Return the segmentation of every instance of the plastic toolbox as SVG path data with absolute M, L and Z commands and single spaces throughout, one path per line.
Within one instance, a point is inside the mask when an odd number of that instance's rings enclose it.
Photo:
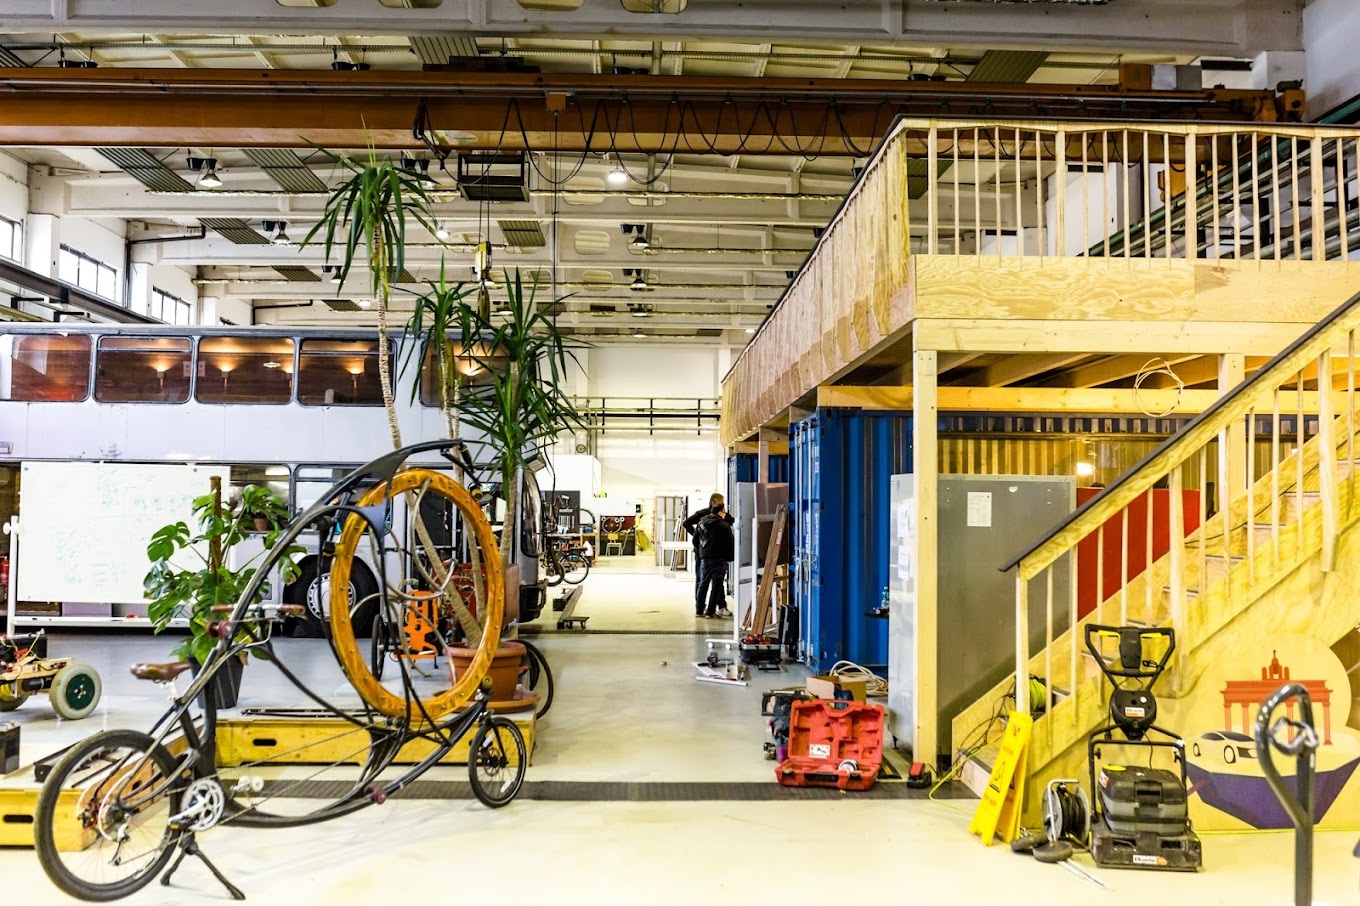
M 1102 811 L 1111 830 L 1122 834 L 1151 833 L 1172 836 L 1184 833 L 1188 815 L 1187 792 L 1179 776 L 1172 771 L 1138 766 L 1107 765 L 1100 770 L 1099 782 Z
M 882 762 L 884 715 L 883 706 L 849 701 L 818 700 L 791 702 L 788 756 L 776 769 L 776 777 L 781 785 L 831 787 L 844 790 L 867 790 L 875 783 Z

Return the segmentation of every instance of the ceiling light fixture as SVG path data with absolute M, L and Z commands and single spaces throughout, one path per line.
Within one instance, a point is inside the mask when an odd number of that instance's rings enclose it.
M 427 190 L 436 188 L 437 184 L 429 172 L 430 161 L 426 159 L 419 159 L 403 156 L 401 160 L 401 166 L 405 171 L 418 178 L 421 187 Z
M 217 173 L 218 161 L 212 157 L 202 158 L 194 156 L 187 156 L 187 163 L 191 172 L 200 174 L 196 182 L 197 187 L 210 189 L 220 187 L 222 182 Z
M 628 182 L 629 176 L 627 172 L 623 167 L 620 159 L 616 155 L 614 167 L 607 173 L 607 179 L 610 184 L 616 186 L 623 186 Z
M 323 274 L 330 274 L 330 282 L 337 284 L 341 283 L 341 276 L 342 268 L 338 265 L 323 265 L 322 270 Z
M 630 287 L 631 291 L 646 291 L 651 289 L 645 278 L 643 269 L 624 269 L 623 273 L 625 277 L 633 277 Z
M 367 299 L 359 299 L 356 304 L 363 309 L 367 309 L 372 305 L 371 300 Z
M 645 339 L 648 335 L 640 329 L 636 329 L 631 335 L 634 339 Z
M 751 328 L 749 327 L 745 329 L 745 333 L 749 335 L 751 335 L 755 333 L 755 328 Z
M 276 361 L 267 361 L 263 363 L 262 362 L 262 366 L 268 369 L 276 369 L 281 367 L 281 363 Z
M 632 316 L 642 318 L 649 317 L 652 313 L 652 307 L 644 304 L 630 304 L 629 309 Z
M 441 242 L 447 242 L 450 238 L 451 235 L 449 231 L 443 224 L 436 222 L 436 229 L 434 234 L 436 239 Z
M 640 232 L 634 236 L 630 244 L 632 248 L 637 251 L 645 251 L 651 248 L 651 244 L 646 235 Z

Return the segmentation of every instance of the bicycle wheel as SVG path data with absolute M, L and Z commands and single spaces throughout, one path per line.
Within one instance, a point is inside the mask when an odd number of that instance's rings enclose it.
M 370 645 L 370 669 L 375 679 L 381 681 L 389 651 L 388 642 L 387 623 L 381 612 L 375 615 L 372 626 Z
M 545 560 L 544 565 L 547 575 L 547 583 L 549 587 L 555 587 L 561 584 L 564 578 L 563 568 L 555 555 L 549 554 Z
M 528 664 L 528 690 L 540 693 L 540 700 L 535 717 L 543 718 L 551 707 L 554 693 L 554 677 L 544 654 L 533 644 L 521 638 L 518 642 L 525 647 Z
M 499 645 L 505 598 L 504 573 L 495 536 L 485 514 L 464 487 L 443 473 L 413 468 L 398 472 L 391 481 L 373 486 L 356 505 L 363 508 L 376 507 L 410 494 L 433 495 L 453 505 L 472 544 L 477 546 L 483 581 L 473 582 L 478 614 L 485 631 L 469 667 L 447 688 L 421 687 L 418 700 L 405 689 L 401 695 L 384 687 L 371 668 L 367 654 L 360 651 L 346 599 L 336 599 L 337 589 L 346 589 L 362 539 L 372 531 L 365 520 L 355 514 L 346 519 L 331 568 L 332 605 L 329 610 L 333 645 L 347 678 L 368 705 L 388 717 L 434 721 L 454 711 L 469 700 L 488 671 L 493 654 Z M 444 588 L 429 595 L 436 599 L 460 594 L 453 583 L 446 583 Z M 380 610 L 391 613 L 385 588 Z M 461 565 L 449 563 L 443 566 L 451 570 Z M 400 669 L 409 670 L 409 665 L 401 664 Z
M 573 554 L 561 559 L 562 578 L 567 584 L 574 585 L 580 584 L 588 575 L 590 567 L 588 562 L 582 554 Z
M 129 730 L 103 731 L 76 744 L 56 763 L 40 791 L 35 811 L 34 837 L 38 858 L 46 874 L 59 889 L 77 899 L 106 902 L 126 896 L 144 887 L 162 871 L 172 857 L 179 832 L 171 828 L 170 818 L 178 814 L 184 781 L 176 776 L 176 760 L 147 734 Z
M 513 721 L 503 716 L 496 716 L 481 722 L 470 744 L 468 768 L 471 786 L 476 798 L 490 808 L 499 808 L 510 802 L 519 794 L 527 767 L 526 747 L 521 731 Z

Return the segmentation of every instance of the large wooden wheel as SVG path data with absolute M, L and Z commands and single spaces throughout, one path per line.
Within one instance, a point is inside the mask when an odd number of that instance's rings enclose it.
M 399 694 L 384 686 L 371 670 L 369 659 L 356 639 L 347 592 L 353 561 L 369 528 L 364 519 L 354 514 L 346 520 L 331 568 L 330 624 L 335 648 L 345 674 L 366 703 L 384 715 L 411 720 L 438 719 L 460 708 L 469 700 L 487 674 L 493 656 L 499 644 L 504 605 L 504 571 L 493 530 L 481 508 L 461 485 L 443 473 L 422 469 L 407 469 L 396 474 L 391 481 L 372 487 L 356 505 L 361 507 L 378 506 L 389 500 L 411 494 L 435 495 L 453 503 L 472 544 L 478 549 L 486 594 L 478 594 L 477 613 L 485 628 L 475 656 L 468 668 L 447 688 L 420 695 L 418 701 L 407 691 Z M 380 605 L 389 614 L 402 606 L 396 593 L 384 588 Z M 440 595 L 452 595 L 452 581 Z M 446 571 L 457 564 L 441 564 Z

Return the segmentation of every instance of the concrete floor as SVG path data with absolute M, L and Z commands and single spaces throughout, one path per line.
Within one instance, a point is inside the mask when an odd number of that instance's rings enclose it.
M 219 828 L 203 836 L 203 847 L 255 903 L 369 903 L 437 897 L 452 882 L 459 896 L 497 896 L 513 902 L 688 903 L 731 897 L 733 902 L 848 902 L 885 897 L 928 903 L 1176 902 L 1209 904 L 1292 903 L 1292 835 L 1210 836 L 1204 842 L 1207 871 L 1198 875 L 1097 871 L 1110 893 L 1058 868 L 1013 855 L 1003 846 L 984 847 L 966 833 L 971 803 L 857 799 L 851 793 L 832 801 L 588 802 L 520 801 L 494 813 L 471 801 L 395 801 L 324 825 L 283 831 Z M 529 781 L 775 781 L 760 748 L 767 734 L 758 710 L 761 690 L 800 681 L 801 671 L 754 677 L 750 688 L 695 683 L 690 662 L 703 656 L 705 634 L 729 634 L 732 625 L 692 619 L 692 577 L 663 578 L 646 556 L 602 563 L 588 578 L 578 614 L 591 616 L 591 628 L 692 634 L 542 633 L 538 639 L 557 675 L 557 703 L 541 725 Z M 160 691 L 125 678 L 129 661 L 164 655 L 168 641 L 134 634 L 68 634 L 53 638 L 52 653 L 74 653 L 98 667 L 107 682 L 98 714 L 79 723 L 59 722 L 40 699 L 9 715 L 23 724 L 25 762 L 104 726 L 147 727 L 165 704 Z M 1332 833 L 1317 839 L 1316 902 L 1359 903 L 1354 834 Z M 223 902 L 227 897 L 203 869 L 191 865 L 176 876 L 176 888 L 153 887 L 127 900 L 131 903 Z M 44 902 L 61 901 L 27 849 L 0 849 L 0 874 L 8 888 Z M 290 664 L 304 663 L 308 681 L 340 698 L 344 686 L 322 642 L 289 641 Z M 268 680 L 268 667 L 252 667 L 243 691 L 245 705 L 297 703 Z M 432 770 L 428 779 L 463 779 L 464 768 Z

